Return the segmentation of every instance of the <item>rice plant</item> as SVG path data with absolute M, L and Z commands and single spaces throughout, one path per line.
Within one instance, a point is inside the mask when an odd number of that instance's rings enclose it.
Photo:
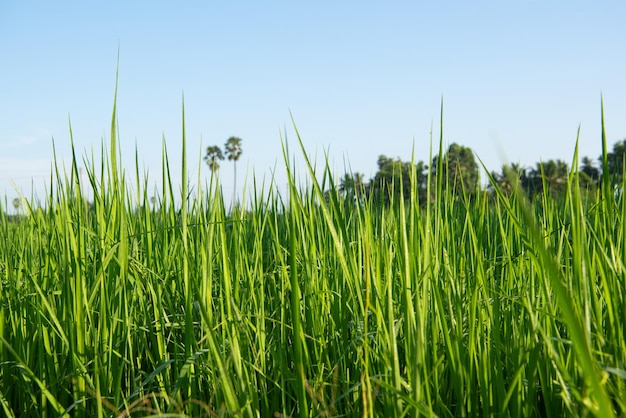
M 429 182 L 425 202 L 416 193 L 382 205 L 370 198 L 344 200 L 327 165 L 318 173 L 302 147 L 309 174 L 307 188 L 300 187 L 286 147 L 284 157 L 289 185 L 287 194 L 278 194 L 274 184 L 253 184 L 249 196 L 238 205 L 226 206 L 215 174 L 208 185 L 197 184 L 192 198 L 184 156 L 181 195 L 174 195 L 167 150 L 163 144 L 162 194 L 151 202 L 147 179 L 136 170 L 133 183 L 121 168 L 114 106 L 109 147 L 100 160 L 84 159 L 93 202 L 85 201 L 75 153 L 67 172 L 57 163 L 44 202 L 30 201 L 15 221 L 0 206 L 0 408 L 5 416 L 247 416 L 444 416 L 617 416 L 626 411 L 625 270 L 626 203 L 607 181 L 593 195 L 582 196 L 574 169 L 564 199 L 545 196 L 530 202 L 520 190 L 507 195 L 494 184 L 495 198 L 480 190 L 473 193 L 452 193 L 439 170 Z M 183 156 L 186 147 L 183 109 Z

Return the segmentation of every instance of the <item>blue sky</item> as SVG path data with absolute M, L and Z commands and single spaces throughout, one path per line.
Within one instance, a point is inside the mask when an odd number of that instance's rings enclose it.
M 243 138 L 243 154 L 239 164 L 239 189 L 246 171 L 267 178 L 275 167 L 278 183 L 285 181 L 280 138 L 285 134 L 296 152 L 290 111 L 309 153 L 321 158 L 328 149 L 333 168 L 341 174 L 345 161 L 368 178 L 374 175 L 379 154 L 410 160 L 414 146 L 416 160 L 428 160 L 431 127 L 435 139 L 439 136 L 440 102 L 444 99 L 444 142 L 470 146 L 492 171 L 507 160 L 530 166 L 541 159 L 560 158 L 571 162 L 577 130 L 581 126 L 580 153 L 596 158 L 600 152 L 600 96 L 604 97 L 608 143 L 626 138 L 626 35 L 624 31 L 625 1 L 523 1 L 325 1 L 307 2 L 267 1 L 207 2 L 114 1 L 94 3 L 67 1 L 0 1 L 0 194 L 10 201 L 18 195 L 13 185 L 29 196 L 32 184 L 41 198 L 49 179 L 54 140 L 59 159 L 70 159 L 68 117 L 79 157 L 93 154 L 99 162 L 101 141 L 108 141 L 119 45 L 118 123 L 124 165 L 132 179 L 135 145 L 139 152 L 140 169 L 160 182 L 161 139 L 166 138 L 174 181 L 180 181 L 181 102 L 184 95 L 190 179 L 196 182 L 201 151 L 209 145 L 222 145 L 232 134 Z M 226 196 L 233 192 L 232 166 L 227 160 L 222 164 L 221 179 Z M 201 163 L 201 178 L 209 178 L 209 169 Z

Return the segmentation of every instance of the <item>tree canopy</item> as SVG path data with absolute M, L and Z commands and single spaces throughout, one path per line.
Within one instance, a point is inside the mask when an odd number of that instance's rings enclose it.
M 236 198 L 237 188 L 236 186 L 237 182 L 237 175 L 236 164 L 242 154 L 242 141 L 240 137 L 232 136 L 228 138 L 225 144 L 225 149 L 228 160 L 233 161 L 234 169 L 234 185 L 233 187 L 234 191 L 234 195 Z
M 452 143 L 449 147 L 443 159 L 443 174 L 447 186 L 452 187 L 455 192 L 460 194 L 463 188 L 467 194 L 473 194 L 476 190 L 479 184 L 480 176 L 478 166 L 475 160 L 473 152 L 471 148 Z M 438 160 L 436 156 L 432 166 L 436 171 L 436 165 Z
M 398 202 L 401 196 L 407 199 L 411 197 L 412 190 L 411 189 L 412 184 L 417 185 L 417 190 L 418 198 L 424 198 L 426 193 L 426 167 L 422 161 L 415 164 L 397 159 L 390 158 L 384 155 L 380 155 L 377 162 L 378 170 L 373 179 L 371 179 L 367 188 L 369 195 L 377 202 L 388 204 L 393 201 Z M 411 179 L 415 173 L 415 182 L 413 183 Z
M 204 159 L 208 165 L 212 172 L 216 172 L 220 168 L 219 160 L 223 160 L 224 156 L 220 147 L 218 146 L 210 146 L 206 148 L 206 153 Z
M 613 146 L 612 151 L 607 153 L 608 172 L 607 174 L 611 177 L 613 184 L 621 183 L 623 179 L 624 169 L 624 160 L 626 152 L 626 138 L 621 141 L 616 142 Z M 602 161 L 602 156 L 600 156 L 598 160 Z

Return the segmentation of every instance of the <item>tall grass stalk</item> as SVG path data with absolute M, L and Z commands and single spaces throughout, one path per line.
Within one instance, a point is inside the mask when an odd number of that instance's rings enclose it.
M 0 205 L 0 409 L 5 416 L 443 416 L 620 416 L 626 409 L 625 266 L 626 202 L 606 179 L 596 193 L 581 190 L 575 164 L 563 199 L 546 194 L 530 202 L 520 190 L 508 195 L 494 183 L 495 192 L 449 189 L 442 168 L 443 133 L 439 138 L 439 166 L 429 176 L 425 202 L 412 192 L 384 206 L 364 195 L 348 200 L 340 193 L 327 163 L 320 169 L 309 158 L 296 131 L 309 175 L 302 188 L 285 141 L 284 154 L 289 186 L 288 196 L 280 195 L 273 180 L 259 185 L 253 177 L 249 203 L 225 205 L 217 172 L 207 184 L 188 185 L 184 105 L 182 111 L 182 187 L 179 195 L 174 193 L 167 149 L 163 139 L 161 193 L 154 197 L 135 157 L 134 185 L 128 184 L 119 153 L 116 108 L 114 99 L 110 141 L 97 162 L 92 156 L 83 160 L 88 184 L 82 184 L 75 150 L 68 171 L 57 161 L 44 203 L 29 201 L 20 217 L 10 217 Z M 93 188 L 93 201 L 88 202 L 81 191 Z M 603 123 L 604 166 L 607 150 Z

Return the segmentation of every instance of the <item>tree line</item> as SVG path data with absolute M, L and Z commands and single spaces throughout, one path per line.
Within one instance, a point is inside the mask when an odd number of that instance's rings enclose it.
M 407 199 L 415 192 L 420 202 L 425 202 L 428 197 L 428 182 L 430 177 L 431 185 L 430 190 L 436 190 L 437 178 L 441 174 L 442 187 L 451 188 L 454 194 L 471 196 L 481 191 L 479 166 L 471 149 L 453 142 L 441 158 L 437 154 L 429 165 L 423 161 L 413 162 L 380 155 L 377 161 L 378 170 L 370 181 L 365 181 L 364 175 L 358 172 L 344 174 L 340 181 L 338 190 L 341 195 L 349 199 L 360 199 L 371 198 L 376 202 L 388 204 L 401 198 Z M 517 183 L 531 198 L 546 191 L 554 195 L 560 195 L 567 189 L 570 170 L 570 166 L 564 161 L 557 158 L 536 163 L 534 167 L 527 168 L 515 163 L 502 165 L 500 172 L 493 171 L 489 174 L 502 192 L 510 194 Z M 224 144 L 224 153 L 218 145 L 207 146 L 204 159 L 213 174 L 220 169 L 220 162 L 226 158 L 233 162 L 234 174 L 234 190 L 236 195 L 237 163 L 243 153 L 242 139 L 231 135 Z M 614 186 L 622 184 L 624 176 L 624 162 L 626 154 L 626 138 L 615 143 L 606 156 L 606 173 Z M 603 178 L 603 156 L 600 155 L 597 166 L 590 157 L 583 157 L 577 168 L 580 184 L 584 189 L 593 192 Z M 12 202 L 17 215 L 22 203 L 17 197 Z M 487 187 L 490 192 L 495 191 L 491 181 Z M 441 162 L 441 171 L 437 169 Z
M 224 147 L 227 159 L 233 161 L 234 171 L 234 196 L 236 196 L 236 189 L 237 175 L 236 164 L 243 152 L 242 143 L 242 139 L 235 136 L 231 136 L 226 140 Z M 219 146 L 215 145 L 207 147 L 204 159 L 212 172 L 214 173 L 219 170 L 220 166 L 219 161 L 224 160 L 224 154 Z
M 449 189 L 456 195 L 472 196 L 481 191 L 480 176 L 481 171 L 471 148 L 453 142 L 441 157 L 436 154 L 429 165 L 423 161 L 413 162 L 381 155 L 377 159 L 378 170 L 368 182 L 362 173 L 345 173 L 339 182 L 339 193 L 349 199 L 357 199 L 370 198 L 377 202 L 388 204 L 401 198 L 408 199 L 413 192 L 422 203 L 428 198 L 429 178 L 431 194 L 436 190 L 437 178 L 441 176 L 442 187 Z M 524 167 L 519 164 L 504 164 L 499 171 L 491 171 L 490 176 L 503 193 L 511 193 L 516 183 L 531 197 L 547 192 L 555 196 L 562 195 L 567 188 L 570 171 L 568 163 L 560 159 L 552 159 L 545 161 L 537 162 L 533 167 Z M 237 163 L 243 152 L 241 138 L 231 135 L 224 144 L 224 151 L 217 145 L 207 147 L 204 159 L 212 172 L 219 170 L 221 161 L 226 158 L 233 162 L 235 191 L 237 179 Z M 597 163 L 589 157 L 583 157 L 577 168 L 580 182 L 583 189 L 593 192 L 604 176 L 602 156 L 598 156 Z M 607 152 L 606 172 L 614 186 L 622 183 L 624 174 L 624 160 L 626 153 L 626 139 L 615 143 L 611 151 Z M 486 190 L 494 193 L 494 186 L 490 181 Z
M 408 199 L 414 192 L 422 203 L 427 199 L 429 177 L 431 182 L 430 190 L 436 190 L 437 177 L 441 176 L 442 188 L 451 188 L 453 193 L 460 196 L 471 196 L 481 191 L 479 166 L 471 149 L 453 142 L 448 148 L 443 156 L 436 155 L 429 166 L 423 160 L 416 163 L 380 155 L 377 161 L 378 169 L 373 178 L 366 182 L 362 173 L 347 173 L 340 179 L 339 192 L 345 197 L 351 199 L 371 198 L 373 201 L 388 204 L 401 198 Z M 511 193 L 516 183 L 531 197 L 547 192 L 555 196 L 562 195 L 567 188 L 571 168 L 565 161 L 558 159 L 538 162 L 529 168 L 516 164 L 507 164 L 502 166 L 499 172 L 494 171 L 490 173 L 496 185 L 505 193 Z M 583 157 L 577 168 L 581 187 L 591 192 L 595 190 L 604 175 L 603 170 L 602 156 L 599 156 L 597 165 L 590 157 Z M 626 152 L 626 138 L 614 144 L 611 151 L 607 152 L 606 173 L 615 186 L 622 183 L 624 172 L 624 159 Z M 494 192 L 494 185 L 490 182 L 486 191 Z

